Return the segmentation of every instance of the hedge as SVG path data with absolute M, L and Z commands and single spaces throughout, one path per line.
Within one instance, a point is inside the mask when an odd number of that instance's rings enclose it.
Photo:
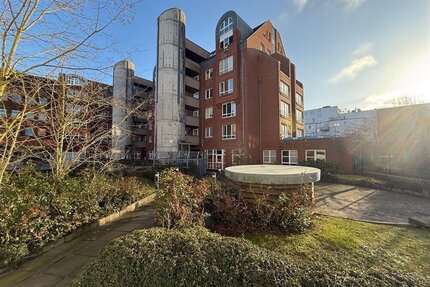
M 225 287 L 256 286 L 426 286 L 418 279 L 395 271 L 389 272 L 371 272 L 336 270 L 327 265 L 323 268 L 311 262 L 303 262 L 298 259 L 291 262 L 284 255 L 259 247 L 244 239 L 240 238 L 226 237 L 213 233 L 201 227 L 182 229 L 169 229 L 157 228 L 136 231 L 113 241 L 92 261 L 83 268 L 79 276 L 71 285 L 75 287 L 80 286 L 137 286 L 158 286 L 163 287 L 172 286 L 221 286 Z

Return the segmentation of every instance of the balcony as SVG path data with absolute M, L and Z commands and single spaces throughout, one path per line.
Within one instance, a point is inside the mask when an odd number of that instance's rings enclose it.
M 195 108 L 199 108 L 199 99 L 194 98 L 190 96 L 185 96 L 185 105 L 187 105 Z
M 133 116 L 133 121 L 138 122 L 147 122 L 147 117 L 145 116 L 140 115 L 138 116 Z
M 146 142 L 142 141 L 135 141 L 134 143 L 133 141 L 133 146 L 139 148 L 146 148 L 147 146 Z
M 199 136 L 195 136 L 187 135 L 185 137 L 185 141 L 186 143 L 190 143 L 192 145 L 199 145 Z
M 200 69 L 200 68 L 199 64 L 195 62 L 188 58 L 186 58 L 185 61 L 185 67 L 198 73 L 199 73 Z
M 199 90 L 199 81 L 195 79 L 188 76 L 185 76 L 185 85 L 190 87 L 195 90 Z
M 199 119 L 198 117 L 186 116 L 185 117 L 185 125 L 199 127 Z

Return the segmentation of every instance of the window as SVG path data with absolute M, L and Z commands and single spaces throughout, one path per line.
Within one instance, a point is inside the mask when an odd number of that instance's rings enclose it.
M 281 152 L 281 156 L 282 164 L 285 165 L 297 165 L 298 163 L 298 151 L 296 150 L 282 150 Z
M 281 95 L 282 94 L 288 96 L 290 92 L 289 90 L 289 86 L 285 83 L 286 82 L 280 81 L 279 87 Z
M 150 134 L 148 137 L 148 143 L 152 143 L 152 137 Z
M 260 51 L 265 52 L 265 45 L 261 43 L 260 46 Z
M 211 88 L 207 89 L 205 91 L 205 99 L 209 99 L 213 97 L 213 89 Z
M 192 97 L 195 99 L 199 99 L 199 92 L 194 92 L 196 93 L 193 93 Z
M 233 44 L 233 36 L 229 36 L 231 37 L 226 37 L 222 40 L 220 42 L 220 49 L 224 49 L 228 48 L 228 47 L 232 42 Z
M 230 102 L 222 105 L 222 118 L 225 118 L 232 117 L 236 116 L 236 106 L 235 102 Z
M 233 79 L 229 79 L 219 83 L 219 94 L 222 96 L 228 94 L 233 93 Z
M 34 133 L 33 128 L 26 128 L 24 131 L 24 135 L 27 136 L 32 137 L 30 136 L 34 136 Z
M 299 110 L 296 110 L 296 121 L 300 123 L 304 122 L 303 121 L 303 112 Z
M 141 151 L 139 150 L 134 150 L 134 159 L 141 159 Z
M 296 99 L 296 103 L 300 105 L 303 105 L 303 96 L 297 93 L 296 93 L 295 97 Z
M 222 128 L 222 139 L 224 140 L 231 139 L 235 139 L 236 137 L 236 124 L 231 124 L 229 125 L 223 125 Z
M 207 166 L 208 169 L 223 169 L 224 165 L 223 166 L 224 151 L 223 149 L 219 150 L 214 149 L 212 150 L 206 150 L 206 154 Z
M 194 128 L 192 132 L 193 136 L 199 136 L 199 129 L 197 128 L 195 130 Z
M 4 92 L 3 95 L 2 99 L 3 101 L 7 101 L 9 96 L 7 92 Z
M 287 103 L 283 101 L 281 101 L 280 111 L 280 115 L 283 117 L 288 117 L 289 115 L 290 105 Z
M 206 127 L 205 130 L 205 138 L 212 138 L 213 136 L 213 127 Z
M 230 71 L 233 70 L 233 56 L 229 56 L 228 58 L 224 59 L 219 62 L 219 72 L 220 76 L 222 74 Z
M 281 124 L 281 139 L 287 138 L 291 136 L 290 130 L 288 126 L 289 125 Z
M 21 103 L 22 101 L 21 96 L 16 94 L 12 96 L 12 101 L 16 102 L 17 103 Z
M 34 118 L 34 114 L 30 112 L 30 114 L 29 112 L 26 116 L 26 119 L 31 120 L 35 119 Z
M 43 97 L 40 97 L 39 99 L 39 103 L 43 105 L 46 104 L 47 104 L 47 99 Z
M 40 136 L 42 137 L 46 136 L 46 129 L 43 129 L 39 128 L 37 133 L 39 137 Z
M 297 129 L 296 133 L 296 137 L 303 137 L 304 135 L 304 130 L 300 129 Z
M 324 150 L 306 150 L 306 161 L 326 161 L 326 151 Z
M 206 119 L 213 118 L 213 107 L 208 107 L 210 108 L 206 108 L 205 111 L 205 117 Z
M 213 76 L 213 68 L 211 68 L 205 71 L 205 80 L 211 79 Z
M 11 113 L 11 117 L 16 117 L 19 113 L 19 111 L 17 110 L 12 110 Z
M 222 23 L 220 27 L 220 37 L 227 33 L 233 29 L 233 21 L 231 17 L 227 17 Z
M 199 115 L 199 110 L 195 110 L 194 112 L 193 110 L 193 117 L 197 117 L 198 119 Z
M 263 164 L 275 164 L 276 162 L 276 150 L 263 150 Z

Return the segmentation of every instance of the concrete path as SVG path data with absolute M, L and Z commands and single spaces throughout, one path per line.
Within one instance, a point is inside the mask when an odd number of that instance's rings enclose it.
M 316 212 L 321 214 L 330 215 L 347 218 L 397 224 L 408 224 L 408 217 L 430 217 L 430 199 L 419 197 L 413 195 L 375 189 L 339 184 L 318 183 L 315 186 Z
M 112 240 L 128 233 L 136 229 L 141 229 L 155 226 L 155 208 L 151 205 L 140 208 L 134 212 L 127 214 L 119 220 L 107 225 L 101 227 L 71 241 L 54 248 L 19 267 L 16 271 L 8 273 L 0 277 L 0 286 L 3 287 L 15 286 L 20 287 L 28 286 L 35 287 L 41 286 L 45 287 L 56 286 L 54 287 L 66 286 L 78 273 L 82 266 L 95 256 Z

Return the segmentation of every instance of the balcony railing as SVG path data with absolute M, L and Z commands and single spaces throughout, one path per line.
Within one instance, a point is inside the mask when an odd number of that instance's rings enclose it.
M 199 136 L 186 135 L 185 138 L 185 142 L 190 143 L 192 145 L 199 145 Z

